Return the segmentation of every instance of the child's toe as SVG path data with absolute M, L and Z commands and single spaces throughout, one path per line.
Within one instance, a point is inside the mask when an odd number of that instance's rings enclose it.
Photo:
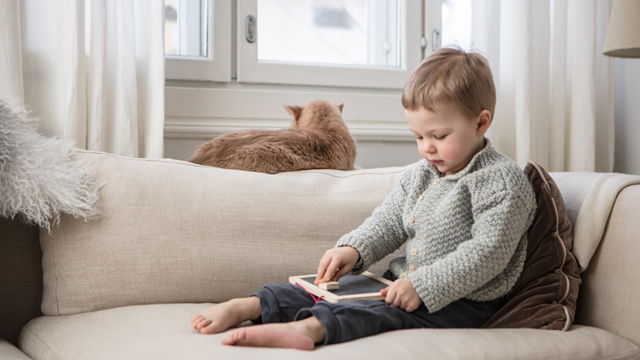
M 202 334 L 216 334 L 222 331 L 217 324 L 213 323 L 214 322 L 210 320 L 206 320 L 202 325 L 200 330 Z
M 196 329 L 198 329 L 199 330 L 208 325 L 211 323 L 211 320 L 203 317 L 199 319 L 198 320 L 196 324 Z

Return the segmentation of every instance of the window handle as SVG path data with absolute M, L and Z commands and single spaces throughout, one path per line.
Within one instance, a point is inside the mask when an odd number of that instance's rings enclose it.
M 437 50 L 440 46 L 440 33 L 438 29 L 434 29 L 432 33 L 432 49 L 433 51 Z
M 246 40 L 250 43 L 254 42 L 256 38 L 256 21 L 254 16 L 252 15 L 248 15 L 245 19 L 245 36 Z

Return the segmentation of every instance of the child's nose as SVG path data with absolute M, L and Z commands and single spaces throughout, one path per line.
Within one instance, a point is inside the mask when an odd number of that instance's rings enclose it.
M 436 152 L 436 148 L 434 144 L 431 142 L 427 141 L 426 140 L 424 144 L 423 151 L 426 153 L 434 153 Z

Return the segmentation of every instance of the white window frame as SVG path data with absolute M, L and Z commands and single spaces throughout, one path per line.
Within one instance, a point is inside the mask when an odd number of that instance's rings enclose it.
M 232 35 L 231 26 L 232 0 L 205 0 L 209 3 L 207 5 L 208 17 L 208 49 L 206 57 L 193 57 L 187 56 L 165 55 L 165 78 L 168 80 L 189 80 L 204 81 L 227 82 L 231 82 L 231 39 Z M 189 45 L 182 41 L 181 46 Z M 200 45 L 198 40 L 196 46 Z
M 402 89 L 412 70 L 419 64 L 421 53 L 420 47 L 421 29 L 420 18 L 412 15 L 420 12 L 421 6 L 420 2 L 415 0 L 401 0 L 401 17 L 406 25 L 401 27 L 401 67 L 395 68 L 364 66 L 297 64 L 258 60 L 257 55 L 257 47 L 261 37 L 258 32 L 254 42 L 248 42 L 245 37 L 245 18 L 249 15 L 253 15 L 257 22 L 261 21 L 257 12 L 257 0 L 238 0 L 237 21 L 237 82 L 242 83 L 257 83 L 320 86 L 354 87 L 390 89 Z

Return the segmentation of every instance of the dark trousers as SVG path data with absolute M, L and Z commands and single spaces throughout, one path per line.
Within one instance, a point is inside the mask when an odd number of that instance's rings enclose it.
M 342 303 L 330 303 L 323 300 L 316 302 L 313 297 L 300 286 L 292 284 L 268 284 L 251 296 L 259 296 L 261 309 L 261 316 L 253 322 L 257 324 L 268 323 L 290 322 L 314 316 L 323 324 L 326 330 L 326 336 L 324 344 L 331 344 L 340 343 L 393 330 L 424 328 L 479 328 L 496 312 L 504 305 L 504 297 L 495 300 L 484 302 L 479 302 L 466 299 L 460 299 L 433 313 L 429 313 L 425 305 L 421 304 L 419 308 L 410 313 L 388 305 L 384 301 L 368 300 L 359 300 Z M 393 275 L 387 271 L 384 276 L 394 281 Z

